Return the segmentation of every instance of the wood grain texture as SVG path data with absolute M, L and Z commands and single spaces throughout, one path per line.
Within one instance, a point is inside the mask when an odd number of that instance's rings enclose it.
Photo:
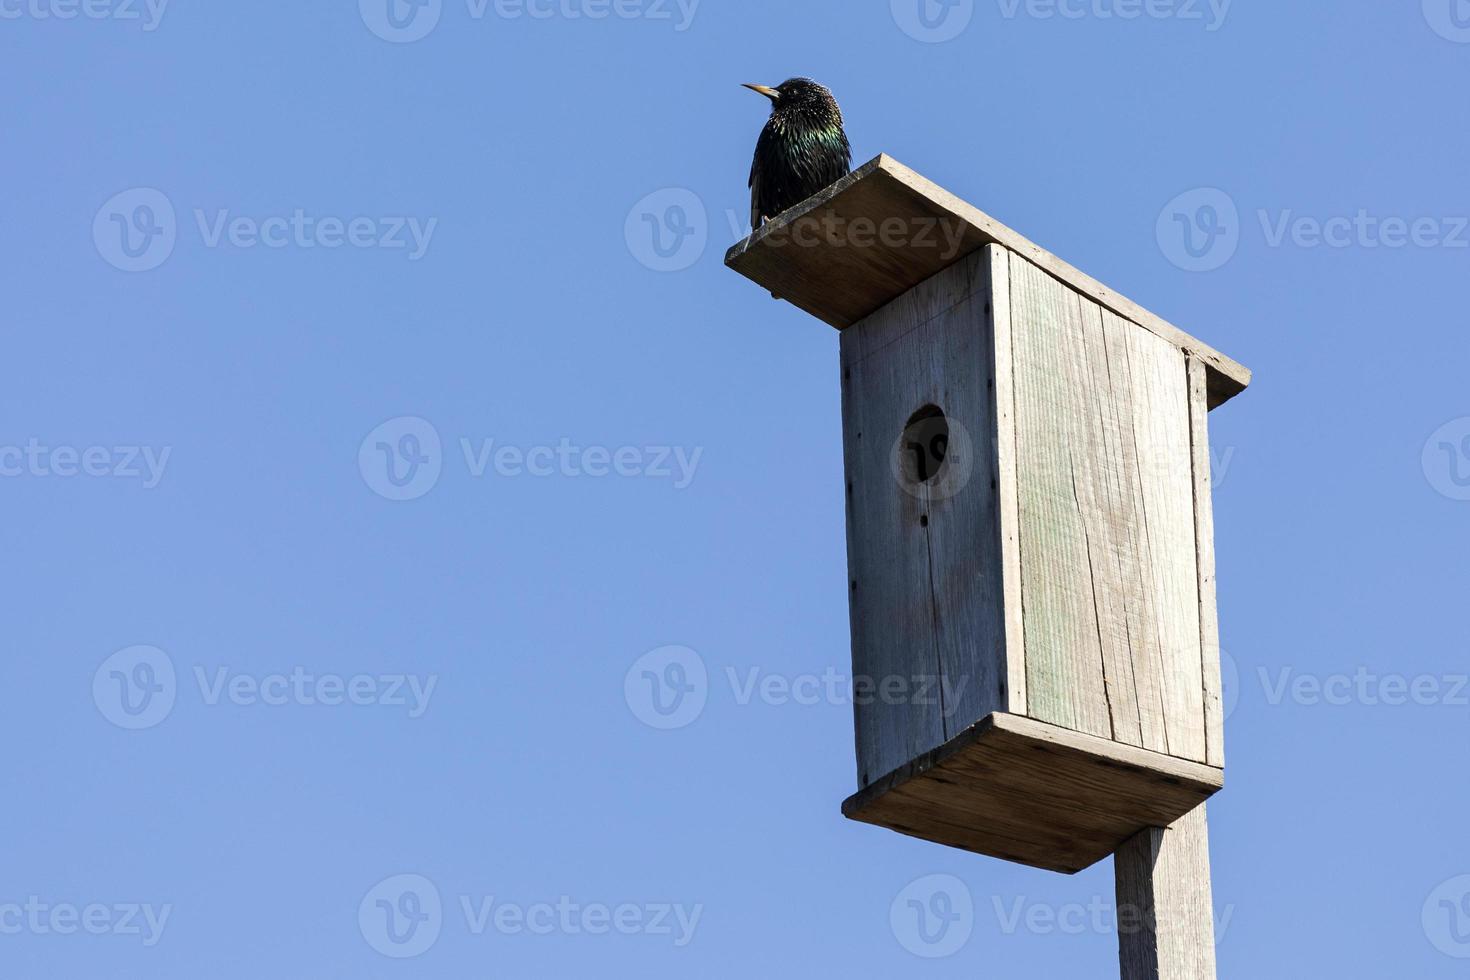
M 1005 621 L 1005 642 L 1008 701 L 1000 707 L 1013 714 L 1027 714 L 1026 670 L 1021 572 L 1019 498 L 1016 451 L 1016 426 L 1013 347 L 1010 301 L 1010 252 L 999 245 L 987 245 L 983 251 L 990 270 L 992 311 L 991 322 L 994 349 L 992 410 L 995 418 L 993 455 L 996 461 L 997 503 L 1000 525 L 1002 592 Z
M 1223 768 L 1225 761 L 1223 691 L 1215 576 L 1215 557 L 1212 491 L 1212 465 L 1208 429 L 1207 369 L 1197 359 L 1189 358 L 1188 368 L 1194 499 L 1198 571 L 1197 576 L 1206 734 L 1206 760 L 1209 765 Z
M 1166 735 L 1170 754 L 1202 762 L 1206 761 L 1203 685 L 1198 610 L 1197 558 L 1193 498 L 1193 457 L 1191 453 L 1187 379 L 1183 357 L 1177 351 L 1109 313 L 1104 317 L 1128 342 L 1133 412 L 1133 439 L 1139 451 L 1143 500 L 1141 541 L 1151 581 L 1145 577 L 1145 585 L 1153 590 L 1159 652 L 1163 659 Z
M 1009 264 L 1016 415 L 1016 448 L 1028 714 L 1044 722 L 1205 763 L 1206 759 L 1190 420 L 1184 356 L 1174 347 L 1072 291 L 1028 261 L 1013 255 Z
M 1084 511 L 1078 497 L 1075 467 L 1078 456 L 1086 463 L 1088 435 L 1078 398 L 1082 395 L 1081 307 L 1076 296 L 1030 264 L 1013 256 L 1010 268 L 1022 582 L 1025 624 L 1028 714 L 1037 719 L 1106 738 L 1114 737 L 1099 637 L 1099 613 L 1093 588 L 1092 561 Z
M 853 676 L 868 683 L 869 697 L 856 696 L 854 710 L 859 786 L 939 745 L 956 732 L 1007 703 L 998 516 L 996 504 L 990 392 L 993 369 L 989 266 L 978 253 L 941 272 L 842 334 L 841 347 Z M 927 406 L 938 406 L 951 425 L 948 453 L 936 479 L 926 484 L 904 478 L 905 431 L 913 414 Z
M 946 266 L 989 244 L 998 244 L 1024 258 L 1095 303 L 1131 321 L 1207 366 L 1211 408 L 1243 391 L 1250 381 L 1250 372 L 1242 365 L 1107 287 L 884 154 L 879 156 L 821 193 L 783 214 L 728 250 L 725 264 L 814 316 L 842 330 L 859 321 Z M 881 234 L 885 221 L 900 230 L 892 236 Z
M 1120 964 L 1122 980 L 1213 980 L 1216 976 L 1214 916 L 1208 847 L 1207 807 L 1202 804 L 1165 828 L 1148 828 L 1122 845 L 1115 854 L 1115 877 L 1119 927 Z
M 927 326 L 931 403 L 944 411 L 949 427 L 948 454 L 936 479 L 907 489 L 920 492 L 926 504 L 937 649 L 944 680 L 944 741 L 995 711 L 1009 709 L 1006 624 L 995 432 L 993 267 L 983 249 L 957 264 L 973 288 L 969 298 L 935 316 Z
M 1073 874 L 1111 854 L 1148 827 L 1170 825 L 1221 788 L 1224 777 L 1220 770 L 1009 714 L 996 713 L 933 750 L 874 781 L 842 804 L 844 816 L 945 845 L 1049 870 Z

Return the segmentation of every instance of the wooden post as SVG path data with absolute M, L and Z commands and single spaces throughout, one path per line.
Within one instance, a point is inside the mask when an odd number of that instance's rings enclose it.
M 1121 980 L 1216 980 L 1214 917 L 1210 871 L 1206 806 L 1202 805 L 1166 829 L 1150 828 L 1129 839 L 1115 854 L 1116 897 L 1118 913 Z

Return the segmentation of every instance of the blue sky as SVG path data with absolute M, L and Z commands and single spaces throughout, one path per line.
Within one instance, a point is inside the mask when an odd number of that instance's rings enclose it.
M 6 795 L 0 882 L 0 974 L 20 978 L 990 975 L 1107 976 L 1116 971 L 1110 862 L 1068 879 L 944 849 L 840 819 L 838 803 L 854 789 L 836 333 L 722 267 L 723 250 L 743 234 L 749 157 L 767 105 L 737 84 L 816 76 L 842 100 L 858 162 L 885 151 L 1256 371 L 1253 388 L 1213 415 L 1220 606 L 1230 697 L 1228 787 L 1210 806 L 1222 977 L 1464 977 L 1470 955 L 1469 629 L 1470 403 L 1465 312 L 1470 4 L 1056 0 L 841 2 L 581 0 L 207 4 L 134 0 L 0 0 L 4 317 L 0 426 Z M 958 924 L 936 945 L 893 910 L 941 896 Z M 645 670 L 688 689 L 680 717 L 639 700 Z

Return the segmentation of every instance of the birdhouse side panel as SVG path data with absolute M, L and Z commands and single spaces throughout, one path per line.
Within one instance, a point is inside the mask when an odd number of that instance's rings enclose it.
M 1207 764 L 1222 769 L 1225 760 L 1223 686 L 1216 592 L 1212 478 L 1208 420 L 1210 399 L 1208 370 L 1203 360 L 1190 356 L 1188 362 L 1195 503 L 1194 510 L 1198 560 L 1199 601 L 1205 712 Z
M 854 704 L 859 783 L 862 787 L 937 747 L 992 712 L 1008 710 L 996 474 L 991 278 L 987 253 L 982 250 L 930 278 L 841 334 L 841 352 L 853 669 L 855 681 L 869 688 Z
M 1081 295 L 1014 253 L 1010 265 L 1019 526 L 1028 712 L 1032 718 L 1193 761 L 1206 760 L 1204 701 L 1189 380 L 1184 354 L 1173 345 Z

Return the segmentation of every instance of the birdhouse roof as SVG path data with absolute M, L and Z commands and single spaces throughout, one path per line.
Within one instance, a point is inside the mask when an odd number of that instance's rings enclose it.
M 1017 253 L 1073 289 L 1203 361 L 1208 371 L 1210 407 L 1217 406 L 1245 389 L 1252 375 L 1244 366 L 1092 278 L 887 155 L 880 155 L 823 191 L 766 224 L 728 251 L 725 264 L 801 309 L 841 330 L 857 322 L 967 255 L 993 242 Z

